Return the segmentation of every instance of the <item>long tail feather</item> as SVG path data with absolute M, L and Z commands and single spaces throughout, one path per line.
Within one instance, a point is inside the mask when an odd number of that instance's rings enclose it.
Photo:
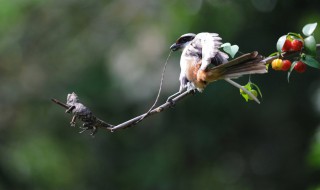
M 229 62 L 210 68 L 207 72 L 206 70 L 205 75 L 199 77 L 201 81 L 202 80 L 208 82 L 212 82 L 216 80 L 223 79 L 231 78 L 232 79 L 240 77 L 244 75 L 253 74 L 260 74 L 267 73 L 266 63 L 262 61 L 263 57 L 260 55 L 256 51 L 251 53 L 245 54 L 236 58 Z

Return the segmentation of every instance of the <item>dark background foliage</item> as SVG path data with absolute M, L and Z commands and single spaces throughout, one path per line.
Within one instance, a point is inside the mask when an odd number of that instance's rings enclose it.
M 153 101 L 156 95 L 163 63 L 169 51 L 169 47 L 182 33 L 207 31 L 219 33 L 225 42 L 239 45 L 241 53 L 257 50 L 264 56 L 274 52 L 277 39 L 288 32 L 300 32 L 305 23 L 320 22 L 320 2 L 315 0 L 253 0 L 249 1 L 221 0 L 141 0 L 137 1 L 125 0 L 24 0 L 1 1 L 0 12 L 0 155 L 0 189 L 193 189 L 272 190 L 297 189 L 318 190 L 320 186 L 320 79 L 318 70 L 309 68 L 305 74 L 293 73 L 289 84 L 286 79 L 286 73 L 271 71 L 264 75 L 252 76 L 251 80 L 260 86 L 263 93 L 262 104 L 247 103 L 241 98 L 237 89 L 222 81 L 212 84 L 202 93 L 189 98 L 170 110 L 146 120 L 136 127 L 111 133 L 102 130 L 93 138 L 86 134 L 77 134 L 78 129 L 69 127 L 70 115 L 64 114 L 62 109 L 49 101 L 53 97 L 65 100 L 67 93 L 76 92 L 84 103 L 100 117 L 111 123 L 116 124 L 146 111 Z M 178 89 L 179 53 L 174 53 L 171 57 L 166 75 L 162 100 Z M 248 80 L 247 76 L 237 80 L 244 85 Z M 320 28 L 315 33 L 316 39 L 320 40 Z

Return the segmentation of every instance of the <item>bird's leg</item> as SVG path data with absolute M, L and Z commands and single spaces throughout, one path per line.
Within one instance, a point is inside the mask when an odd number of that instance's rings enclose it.
M 184 90 L 179 90 L 179 91 L 175 93 L 167 98 L 166 102 L 168 102 L 172 105 L 174 105 L 174 103 L 173 99 L 177 96 L 181 94 Z
M 94 123 L 90 122 L 84 122 L 82 127 L 79 128 L 82 129 L 79 133 L 83 133 L 84 131 L 91 130 L 91 131 L 90 135 L 94 136 L 94 135 L 97 131 L 97 127 L 92 124 Z
M 75 127 L 76 125 L 77 114 L 76 116 L 75 114 L 72 118 L 71 122 L 70 123 L 71 127 Z
M 173 100 L 173 99 L 181 94 L 185 91 L 189 92 L 188 93 L 190 92 L 191 94 L 195 94 L 198 90 L 195 88 L 194 87 L 192 84 L 188 84 L 188 87 L 187 88 L 183 88 L 179 90 L 179 91 L 168 97 L 167 101 L 165 102 L 169 102 L 171 105 L 172 107 L 175 103 Z
M 180 85 L 179 91 L 168 97 L 166 102 L 170 102 L 172 106 L 173 105 L 174 105 L 173 99 L 177 96 L 179 95 L 187 89 L 188 85 L 190 85 L 190 83 L 184 74 L 185 73 L 180 73 L 180 79 L 179 77 Z

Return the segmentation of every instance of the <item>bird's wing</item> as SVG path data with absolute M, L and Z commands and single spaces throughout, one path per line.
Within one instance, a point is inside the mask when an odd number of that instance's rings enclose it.
M 216 55 L 219 51 L 219 48 L 222 43 L 221 42 L 221 37 L 216 33 L 211 33 L 203 32 L 205 33 L 200 33 L 196 35 L 196 36 L 193 40 L 189 45 L 189 46 L 193 46 L 193 48 L 199 51 L 199 54 L 201 51 L 202 63 L 200 69 L 203 70 L 205 70 L 211 62 L 211 61 Z

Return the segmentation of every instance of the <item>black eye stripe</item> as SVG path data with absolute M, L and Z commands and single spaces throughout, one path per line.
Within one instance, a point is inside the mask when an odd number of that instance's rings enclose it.
M 195 37 L 192 36 L 185 36 L 187 37 L 183 37 L 177 40 L 177 43 L 184 43 L 190 41 Z
M 187 39 L 186 38 L 182 38 L 180 41 L 180 43 L 188 42 L 187 41 Z

